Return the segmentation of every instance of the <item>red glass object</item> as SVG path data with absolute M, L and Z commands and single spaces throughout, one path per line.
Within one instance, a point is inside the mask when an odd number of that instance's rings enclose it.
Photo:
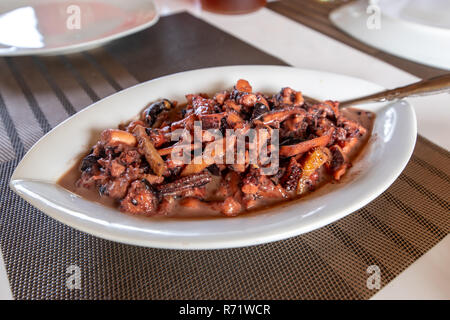
M 205 10 L 217 13 L 226 14 L 242 14 L 251 12 L 256 10 L 266 5 L 266 0 L 201 0 L 201 5 L 203 10 Z

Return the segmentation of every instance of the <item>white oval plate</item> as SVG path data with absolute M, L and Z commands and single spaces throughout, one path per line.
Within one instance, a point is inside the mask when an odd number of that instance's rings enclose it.
M 368 0 L 360 0 L 342 6 L 330 13 L 330 19 L 336 26 L 357 39 L 369 45 L 400 57 L 434 67 L 450 70 L 450 2 L 446 0 L 431 1 L 427 0 L 380 0 L 375 3 L 380 10 L 380 29 L 368 29 L 367 24 L 370 15 L 375 15 L 373 11 L 366 12 L 369 5 Z
M 94 48 L 108 42 L 142 30 L 151 26 L 158 21 L 158 13 L 153 1 L 148 0 L 20 0 L 3 0 L 0 6 L 0 56 L 37 55 L 50 55 L 71 53 Z
M 248 246 L 287 238 L 316 229 L 343 217 L 366 205 L 385 190 L 398 177 L 411 156 L 416 141 L 416 118 L 412 107 L 406 102 L 399 102 L 386 106 L 382 104 L 365 105 L 366 109 L 376 112 L 377 116 L 374 127 L 374 136 L 362 157 L 347 174 L 346 182 L 324 186 L 301 201 L 254 214 L 249 214 L 236 217 L 198 220 L 155 219 L 132 216 L 84 199 L 56 185 L 56 181 L 92 146 L 101 131 L 107 128 L 115 128 L 118 124 L 134 117 L 150 102 L 164 97 L 182 102 L 185 94 L 202 92 L 213 93 L 233 86 L 239 77 L 249 80 L 255 90 L 270 93 L 279 91 L 281 87 L 290 86 L 316 98 L 345 99 L 379 91 L 384 88 L 366 81 L 336 74 L 278 66 L 231 66 L 196 70 L 171 75 L 140 84 L 110 96 L 90 106 L 60 124 L 36 143 L 19 164 L 12 176 L 10 186 L 27 201 L 57 220 L 82 231 L 107 239 L 135 245 L 163 248 L 192 249 L 206 249 Z

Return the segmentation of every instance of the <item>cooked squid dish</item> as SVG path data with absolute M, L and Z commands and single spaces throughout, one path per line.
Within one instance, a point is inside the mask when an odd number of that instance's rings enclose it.
M 186 95 L 187 102 L 182 104 L 164 99 L 149 104 L 136 119 L 102 132 L 98 141 L 84 158 L 58 181 L 61 186 L 85 198 L 118 208 L 125 213 L 134 215 L 175 217 L 234 216 L 303 197 L 325 183 L 341 180 L 370 137 L 375 115 L 371 112 L 355 109 L 339 109 L 339 103 L 329 100 L 318 103 L 308 103 L 300 92 L 287 87 L 272 95 L 255 92 L 248 81 L 240 79 L 232 89 L 209 95 L 203 93 Z

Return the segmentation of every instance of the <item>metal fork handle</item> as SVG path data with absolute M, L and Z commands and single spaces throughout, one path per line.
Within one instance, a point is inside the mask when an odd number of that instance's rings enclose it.
M 398 100 L 407 97 L 423 96 L 445 92 L 450 92 L 450 74 L 447 74 L 435 77 L 397 88 L 384 91 L 366 96 L 340 102 L 340 108 L 345 108 L 352 105 L 373 102 L 381 102 Z

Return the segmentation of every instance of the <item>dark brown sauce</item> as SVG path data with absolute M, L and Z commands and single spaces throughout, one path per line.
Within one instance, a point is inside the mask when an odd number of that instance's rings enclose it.
M 90 201 L 93 201 L 108 207 L 114 208 L 118 208 L 118 202 L 111 198 L 105 196 L 101 196 L 96 189 L 89 189 L 77 187 L 76 183 L 80 176 L 80 167 L 83 156 L 57 181 L 57 184 L 75 194 Z M 368 131 L 361 138 L 348 155 L 351 164 L 357 161 L 362 157 L 371 136 L 375 117 L 374 113 L 358 109 L 349 108 L 341 110 L 346 117 L 359 123 Z M 316 196 L 320 196 L 318 189 L 323 189 L 323 185 L 329 185 L 332 179 L 323 169 L 319 175 L 320 179 L 313 191 L 298 198 L 286 200 L 276 200 L 262 199 L 258 200 L 256 209 L 249 210 L 242 213 L 248 215 L 283 207 L 309 199 Z M 197 219 L 220 218 L 224 216 L 221 213 L 206 206 L 200 209 L 192 209 L 181 206 L 178 202 L 170 215 L 160 216 L 156 215 L 149 218 L 156 219 Z M 212 200 L 224 200 L 214 196 L 215 192 L 220 184 L 220 177 L 213 176 L 213 180 L 207 186 L 207 199 Z M 334 183 L 346 183 L 352 180 L 352 178 L 360 172 L 355 172 L 350 169 L 342 178 L 341 181 Z

